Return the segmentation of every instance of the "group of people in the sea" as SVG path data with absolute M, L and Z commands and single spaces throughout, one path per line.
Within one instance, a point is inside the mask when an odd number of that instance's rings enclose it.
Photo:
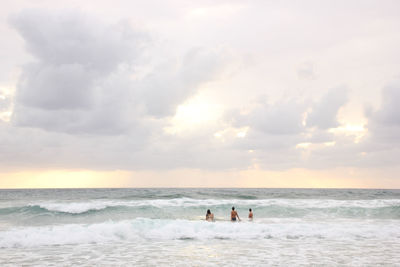
M 232 222 L 235 222 L 236 220 L 240 221 L 240 218 L 236 210 L 235 211 L 235 207 L 232 207 L 232 209 L 230 217 Z M 206 221 L 215 221 L 213 212 L 212 214 L 209 208 L 206 214 Z M 253 213 L 251 207 L 249 210 L 248 218 L 251 222 L 253 219 Z

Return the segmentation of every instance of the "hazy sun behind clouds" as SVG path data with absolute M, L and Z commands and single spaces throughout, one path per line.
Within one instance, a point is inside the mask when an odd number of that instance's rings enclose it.
M 327 1 L 322 6 L 318 0 L 300 4 L 262 2 L 130 1 L 118 1 L 82 1 L 78 6 L 67 1 L 54 1 L 3 3 L 0 17 L 0 187 L 233 187 L 399 187 L 397 180 L 400 151 L 400 111 L 398 103 L 400 99 L 399 3 L 371 1 L 367 3 Z

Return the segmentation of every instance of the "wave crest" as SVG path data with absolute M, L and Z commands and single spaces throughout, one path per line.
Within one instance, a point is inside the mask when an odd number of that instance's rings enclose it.
M 202 221 L 168 220 L 137 218 L 138 219 L 116 222 L 111 221 L 94 224 L 73 224 L 50 226 L 16 228 L 0 232 L 0 247 L 25 247 L 47 245 L 79 244 L 113 242 L 131 242 L 143 240 L 179 240 L 233 239 L 238 240 L 279 238 L 280 239 L 290 239 L 327 238 L 334 239 L 359 238 L 400 238 L 397 224 L 389 224 L 383 229 L 378 225 L 355 222 L 311 223 L 284 220 L 259 223 L 242 222 L 240 223 L 222 222 L 210 223 Z
M 396 219 L 400 218 L 400 199 L 364 200 L 345 200 L 275 199 L 251 200 L 253 199 L 211 199 L 203 200 L 187 198 L 177 198 L 175 199 L 135 200 L 126 201 L 104 200 L 99 200 L 84 202 L 49 202 L 33 203 L 23 206 L 0 208 L 0 214 L 4 215 L 11 214 L 20 215 L 29 214 L 54 213 L 68 215 L 81 215 L 89 213 L 122 212 L 136 216 L 146 217 L 147 212 L 153 212 L 158 213 L 161 209 L 166 216 L 171 216 L 175 218 L 175 214 L 178 208 L 183 210 L 188 214 L 196 214 L 200 215 L 202 211 L 210 208 L 217 213 L 225 214 L 233 204 L 241 213 L 251 207 L 256 212 L 256 216 L 265 218 L 276 217 L 304 217 L 308 216 L 327 217 L 332 217 L 389 218 Z

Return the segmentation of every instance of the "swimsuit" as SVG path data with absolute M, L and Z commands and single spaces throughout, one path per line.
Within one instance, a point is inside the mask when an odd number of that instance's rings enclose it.
M 236 217 L 232 217 L 231 219 L 232 221 L 236 221 Z

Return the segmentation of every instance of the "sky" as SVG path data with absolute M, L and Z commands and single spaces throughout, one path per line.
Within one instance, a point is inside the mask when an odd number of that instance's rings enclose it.
M 400 1 L 328 1 L 240 1 L 216 0 L 191 1 L 167 0 L 129 1 L 123 0 L 99 1 L 2 0 L 0 14 L 0 188 L 153 187 L 259 187 L 400 188 L 400 13 Z

